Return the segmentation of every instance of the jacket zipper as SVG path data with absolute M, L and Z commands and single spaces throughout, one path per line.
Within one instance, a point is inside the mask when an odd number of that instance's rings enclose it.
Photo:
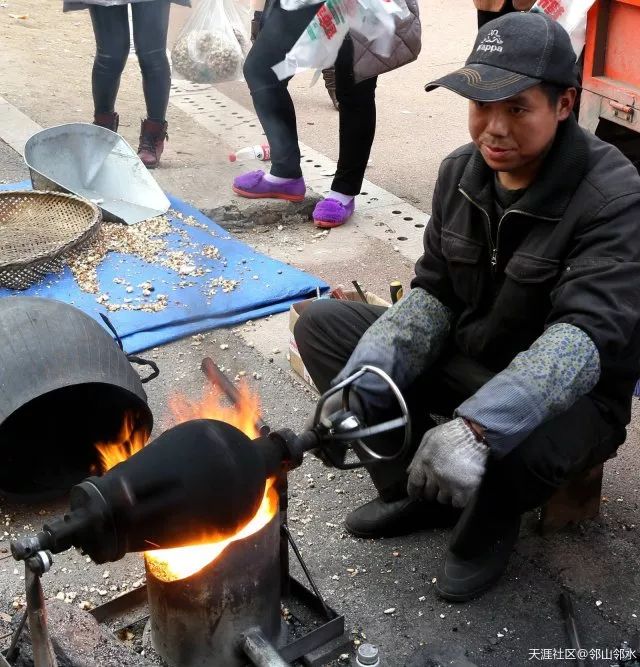
M 489 213 L 479 204 L 470 197 L 465 191 L 460 188 L 458 188 L 460 192 L 468 201 L 482 212 L 485 216 L 487 223 L 485 227 L 486 235 L 489 247 L 491 251 L 490 258 L 491 269 L 494 273 L 497 263 L 497 246 L 498 236 L 496 239 L 496 246 L 494 246 L 491 235 L 491 219 Z M 499 231 L 499 225 L 498 227 L 498 233 Z
M 516 209 L 511 209 L 504 213 L 498 222 L 496 233 L 496 243 L 494 246 L 491 236 L 491 219 L 489 213 L 478 203 L 474 200 L 463 190 L 459 186 L 458 191 L 472 204 L 477 208 L 484 213 L 487 221 L 486 229 L 487 237 L 491 251 L 491 255 L 490 259 L 492 271 L 495 271 L 498 261 L 498 252 L 500 235 L 500 231 L 502 223 L 507 216 L 512 213 L 516 213 L 527 217 L 554 222 L 558 222 L 562 218 L 553 218 L 545 216 L 540 216 Z

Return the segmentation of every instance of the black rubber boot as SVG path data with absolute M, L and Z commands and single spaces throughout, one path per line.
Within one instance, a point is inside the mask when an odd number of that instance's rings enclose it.
M 520 514 L 509 513 L 497 508 L 495 501 L 487 484 L 483 484 L 479 492 L 466 507 L 455 528 L 444 562 L 437 577 L 436 592 L 443 598 L 450 601 L 462 602 L 479 596 L 495 584 L 506 569 L 510 555 L 517 541 L 520 527 Z
M 358 537 L 367 538 L 393 537 L 407 534 L 421 530 L 454 526 L 460 515 L 460 510 L 448 505 L 444 505 L 436 502 L 428 502 L 413 500 L 407 497 L 387 502 L 378 497 L 353 511 L 346 517 L 345 526 L 348 532 Z

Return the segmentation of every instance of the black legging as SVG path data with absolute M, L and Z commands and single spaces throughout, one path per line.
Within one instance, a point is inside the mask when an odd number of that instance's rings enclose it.
M 144 95 L 149 119 L 164 122 L 169 99 L 171 80 L 170 66 L 166 53 L 167 36 L 170 8 L 170 0 L 151 0 L 131 4 L 134 43 L 142 74 Z M 122 74 L 130 49 L 130 35 L 127 10 L 127 5 L 107 6 L 90 5 L 89 9 L 97 47 L 92 76 L 92 87 L 95 113 L 113 112 Z
M 287 12 L 275 1 L 267 10 L 263 27 L 245 62 L 244 74 L 252 96 L 255 109 L 271 148 L 271 175 L 296 179 L 302 175 L 294 104 L 288 91 L 288 80 L 279 81 L 271 67 L 284 59 L 319 9 L 320 4 Z M 377 76 L 356 84 L 353 72 L 353 43 L 347 38 L 340 50 L 335 64 L 336 78 L 336 93 L 339 104 L 339 158 L 332 189 L 343 194 L 354 196 L 360 192 L 375 133 L 376 121 L 375 93 Z

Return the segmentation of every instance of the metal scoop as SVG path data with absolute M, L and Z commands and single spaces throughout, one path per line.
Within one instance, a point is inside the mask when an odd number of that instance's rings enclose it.
M 120 135 L 105 128 L 87 123 L 71 123 L 42 130 L 30 137 L 25 146 L 25 162 L 29 168 L 34 189 L 70 192 L 93 201 L 102 209 L 105 219 L 133 224 L 166 213 L 170 205 L 166 196 L 132 148 Z

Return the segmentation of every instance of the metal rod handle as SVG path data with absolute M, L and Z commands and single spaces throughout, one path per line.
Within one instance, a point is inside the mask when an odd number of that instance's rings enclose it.
M 39 574 L 30 567 L 28 562 L 25 562 L 25 579 L 27 610 L 35 667 L 58 667 L 58 665 L 48 631 L 44 596 Z
M 565 623 L 568 638 L 572 648 L 581 652 L 583 648 L 576 622 L 575 612 L 572 599 L 570 595 L 567 591 L 563 591 L 560 596 L 558 601 Z M 587 663 L 583 658 L 577 658 L 576 664 L 580 667 L 586 667 Z
M 339 464 L 333 460 L 331 464 L 340 469 L 351 469 L 377 463 L 400 460 L 406 455 L 411 445 L 411 419 L 406 402 L 400 390 L 391 377 L 383 370 L 371 365 L 363 365 L 352 374 L 324 393 L 317 403 L 313 421 L 313 429 L 317 428 L 321 422 L 322 411 L 327 400 L 336 393 L 342 392 L 342 406 L 345 411 L 350 409 L 349 397 L 355 382 L 366 373 L 372 373 L 384 381 L 395 398 L 402 416 L 380 424 L 369 427 L 343 433 L 332 433 L 329 438 L 335 441 L 353 441 L 360 451 L 358 455 L 360 462 Z M 388 455 L 380 454 L 371 448 L 362 438 L 392 430 L 404 427 L 404 435 L 402 444 L 395 454 Z M 362 452 L 367 455 L 368 459 L 363 456 Z

